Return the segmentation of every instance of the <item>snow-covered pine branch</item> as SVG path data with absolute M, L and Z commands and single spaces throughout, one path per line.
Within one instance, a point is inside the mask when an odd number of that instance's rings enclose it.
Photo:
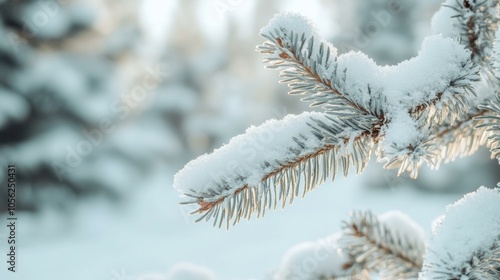
M 352 53 L 336 56 L 337 50 L 318 35 L 316 30 L 307 19 L 295 14 L 279 14 L 260 33 L 269 40 L 257 49 L 265 54 L 268 67 L 279 70 L 284 82 L 289 84 L 292 94 L 306 95 L 302 100 L 312 102 L 312 106 L 322 106 L 327 113 L 348 120 L 354 118 L 357 125 L 371 135 L 375 143 L 382 141 L 379 158 L 388 161 L 387 168 L 400 168 L 400 173 L 409 170 L 414 178 L 418 169 L 424 161 L 432 164 L 437 161 L 435 157 L 441 153 L 432 152 L 433 145 L 429 145 L 434 127 L 446 121 L 453 122 L 470 109 L 469 101 L 474 94 L 471 84 L 478 81 L 477 69 L 471 61 L 469 52 L 453 40 L 443 38 L 438 35 L 426 39 L 418 56 L 395 66 L 378 66 L 372 60 L 362 53 Z
M 225 219 L 227 227 L 238 222 L 242 218 L 249 218 L 256 213 L 258 217 L 265 214 L 266 209 L 275 208 L 280 204 L 283 208 L 288 200 L 291 204 L 296 196 L 302 196 L 324 182 L 329 177 L 335 178 L 338 170 L 342 167 L 346 175 L 351 164 L 361 171 L 369 160 L 373 144 L 368 136 L 363 135 L 363 131 L 341 130 L 349 125 L 345 121 L 317 112 L 311 112 L 298 115 L 289 115 L 281 120 L 271 120 L 258 127 L 251 127 L 243 134 L 233 138 L 229 143 L 209 154 L 204 155 L 186 165 L 174 178 L 174 186 L 183 194 L 191 198 L 181 204 L 198 204 L 199 208 L 194 212 L 202 214 L 198 221 L 202 219 L 213 219 L 214 225 L 221 227 Z M 311 133 L 311 127 L 314 122 L 322 124 L 329 133 L 320 131 L 321 128 L 315 128 L 317 133 Z
M 432 24 L 434 32 L 443 34 L 447 36 L 460 38 L 461 42 L 471 51 L 472 58 L 476 64 L 480 65 L 487 81 L 496 83 L 494 67 L 490 60 L 493 56 L 493 43 L 495 39 L 495 33 L 499 21 L 498 10 L 499 0 L 446 0 L 439 11 L 435 14 Z
M 482 146 L 487 144 L 489 134 L 482 125 L 486 123 L 485 121 L 480 119 L 487 112 L 484 110 L 480 110 L 473 114 L 468 114 L 453 123 L 447 123 L 438 127 L 432 134 L 430 141 L 435 149 L 437 154 L 433 167 L 437 169 L 442 163 L 448 163 L 459 157 L 469 156 L 473 154 Z
M 352 279 L 350 270 L 344 268 L 344 264 L 347 260 L 343 254 L 339 249 L 338 241 L 341 235 L 339 232 L 318 240 L 303 242 L 295 245 L 288 250 L 283 257 L 279 267 L 272 277 L 273 280 L 316 280 L 321 279 L 328 280 L 332 279 L 339 280 L 355 279 L 356 280 L 370 280 L 363 273 L 357 277 Z
M 363 271 L 377 273 L 381 279 L 387 280 L 394 279 L 416 279 L 423 263 L 423 258 L 425 251 L 425 247 L 423 230 L 407 216 L 400 212 L 386 212 L 378 217 L 369 211 L 357 211 L 352 213 L 350 221 L 344 222 L 342 235 L 338 242 L 342 251 L 346 256 L 348 260 L 344 265 L 344 269 L 350 269 L 354 275 L 358 274 Z
M 490 189 L 481 186 L 477 191 L 468 194 L 446 209 L 446 215 L 436 221 L 433 227 L 433 236 L 426 249 L 423 230 L 408 217 L 399 211 L 388 211 L 376 217 L 371 211 L 356 211 L 351 214 L 351 219 L 343 223 L 343 230 L 320 240 L 299 243 L 288 250 L 272 280 L 313 280 L 354 279 L 358 280 L 381 279 L 385 280 L 398 279 L 441 280 L 496 280 L 500 279 L 500 220 L 498 216 L 500 209 L 500 188 Z
M 321 105 L 329 113 L 344 118 L 355 116 L 358 120 L 362 114 L 369 117 L 368 123 L 372 122 L 374 117 L 382 121 L 390 119 L 386 114 L 405 110 L 415 117 L 420 117 L 425 113 L 428 118 L 440 123 L 448 116 L 455 117 L 467 110 L 468 99 L 464 97 L 466 93 L 473 93 L 471 83 L 479 80 L 475 73 L 478 71 L 470 61 L 470 53 L 456 42 L 437 35 L 426 39 L 418 56 L 394 66 L 378 66 L 362 52 L 351 52 L 336 57 L 337 51 L 330 43 L 323 41 L 308 19 L 296 14 L 283 13 L 276 16 L 260 33 L 270 41 L 258 47 L 258 51 L 266 55 L 264 62 L 268 63 L 268 68 L 281 70 L 280 76 L 284 78 L 281 82 L 288 83 L 291 90 L 290 94 L 308 95 L 301 100 L 312 102 L 312 107 Z
M 495 40 L 493 45 L 493 49 L 492 66 L 493 67 L 495 71 L 495 75 L 497 78 L 500 77 L 500 29 L 497 29 L 496 33 L 495 31 Z
M 316 241 L 303 242 L 294 246 L 287 251 L 278 269 L 274 275 L 273 280 L 292 280 L 345 279 L 368 280 L 375 276 L 379 279 L 416 279 L 422 266 L 425 249 L 423 230 L 408 217 L 401 212 L 393 211 L 387 212 L 377 216 L 370 212 L 355 211 L 352 215 L 351 220 L 344 223 L 344 230 Z
M 500 161 L 500 92 L 497 92 L 495 99 L 491 100 L 488 104 L 479 106 L 480 109 L 485 110 L 489 112 L 489 114 L 476 118 L 483 121 L 483 124 L 478 125 L 477 129 L 486 129 L 490 134 L 487 140 L 488 141 L 488 145 L 492 152 L 492 156 L 496 158 Z
M 432 24 L 434 32 L 453 38 L 457 38 L 471 51 L 472 59 L 481 68 L 482 80 L 473 84 L 478 94 L 477 98 L 469 100 L 470 110 L 454 122 L 450 122 L 435 129 L 431 142 L 438 149 L 436 153 L 440 155 L 437 159 L 436 168 L 442 162 L 449 162 L 459 156 L 465 156 L 476 152 L 479 146 L 492 142 L 488 140 L 491 134 L 486 128 L 489 122 L 487 119 L 489 114 L 488 109 L 483 105 L 489 103 L 494 97 L 494 91 L 499 89 L 498 76 L 498 45 L 496 37 L 500 34 L 497 30 L 500 18 L 497 12 L 499 1 L 495 0 L 476 1 L 470 0 L 461 1 L 447 0 L 433 17 Z
M 493 280 L 500 279 L 500 220 L 498 214 L 500 210 L 500 189 L 489 189 L 481 187 L 476 192 L 465 195 L 462 199 L 447 208 L 447 213 L 434 230 L 434 235 L 428 246 L 423 270 L 419 278 L 423 280 L 438 279 L 453 279 L 470 280 L 474 279 Z
M 214 225 L 237 223 L 242 217 L 249 218 L 255 213 L 259 216 L 264 214 L 266 209 L 276 207 L 279 200 L 283 206 L 301 193 L 304 194 L 320 184 L 333 173 L 333 180 L 340 164 L 346 176 L 350 166 L 354 166 L 357 173 L 362 172 L 376 145 L 378 159 L 387 162 L 385 168 L 399 168 L 399 173 L 410 170 L 411 176 L 416 177 L 418 169 L 424 161 L 433 166 L 441 155 L 431 141 L 440 125 L 453 122 L 470 110 L 469 101 L 475 94 L 470 85 L 478 80 L 478 68 L 472 63 L 471 53 L 455 40 L 437 35 L 426 38 L 418 56 L 394 66 L 379 66 L 362 53 L 352 52 L 338 56 L 334 47 L 322 40 L 308 19 L 296 14 L 283 13 L 276 16 L 261 32 L 269 41 L 257 49 L 265 55 L 269 67 L 278 69 L 293 94 L 306 95 L 304 101 L 311 101 L 313 106 L 321 106 L 326 113 L 305 113 L 298 116 L 290 116 L 281 121 L 271 121 L 259 127 L 250 129 L 210 155 L 205 155 L 189 163 L 175 176 L 174 185 L 183 194 L 193 199 L 183 203 L 200 205 L 194 213 L 202 214 L 199 219 L 214 219 Z M 250 141 L 259 147 L 248 150 L 241 146 Z M 277 127 L 284 127 L 283 131 L 278 134 L 272 132 Z M 265 140 L 255 144 L 255 138 Z

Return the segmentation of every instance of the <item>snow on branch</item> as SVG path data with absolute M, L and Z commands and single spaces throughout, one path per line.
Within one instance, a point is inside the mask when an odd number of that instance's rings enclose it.
M 500 220 L 498 214 L 500 210 L 500 189 L 489 189 L 482 187 L 475 192 L 466 195 L 456 203 L 447 207 L 447 213 L 435 230 L 434 235 L 428 247 L 424 267 L 419 279 L 480 279 L 489 280 L 500 279 Z
M 436 155 L 432 160 L 434 160 L 434 168 L 438 168 L 443 162 L 448 163 L 459 157 L 469 156 L 475 153 L 479 148 L 487 143 L 489 134 L 483 124 L 487 123 L 480 118 L 486 114 L 486 110 L 475 110 L 474 113 L 468 114 L 453 123 L 446 122 L 444 125 L 439 127 L 433 132 L 428 145 L 432 145 L 435 151 Z
M 352 213 L 351 220 L 344 223 L 342 236 L 338 242 L 342 251 L 346 256 L 349 261 L 344 264 L 344 268 L 352 270 L 353 275 L 366 271 L 379 274 L 380 279 L 415 279 L 422 266 L 425 247 L 423 230 L 407 216 L 400 212 L 387 212 L 377 217 L 370 211 L 358 211 Z
M 283 208 L 289 200 L 291 204 L 296 196 L 305 194 L 324 182 L 330 176 L 334 179 L 338 170 L 342 167 L 346 175 L 351 165 L 360 173 L 369 160 L 373 144 L 364 131 L 356 131 L 345 121 L 333 118 L 322 113 L 311 112 L 298 115 L 289 115 L 281 120 L 271 120 L 258 127 L 250 127 L 244 134 L 233 138 L 229 143 L 209 154 L 204 155 L 190 162 L 174 176 L 174 185 L 182 194 L 191 198 L 182 204 L 198 204 L 199 208 L 194 213 L 202 214 L 197 221 L 213 219 L 214 225 L 221 227 L 225 219 L 227 228 L 231 222 L 235 224 L 242 218 L 249 218 L 256 213 L 258 217 L 265 214 L 266 209 L 276 208 L 279 201 Z M 311 134 L 312 129 L 317 132 Z

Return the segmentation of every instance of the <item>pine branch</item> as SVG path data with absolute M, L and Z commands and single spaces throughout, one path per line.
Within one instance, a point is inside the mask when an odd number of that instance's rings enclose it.
M 493 46 L 492 69 L 493 68 L 495 71 L 495 75 L 497 78 L 500 77 L 500 29 L 499 27 L 495 33 L 495 40 Z
M 328 43 L 324 42 L 316 34 L 309 37 L 304 33 L 297 33 L 292 30 L 288 31 L 284 25 L 271 31 L 262 31 L 261 35 L 269 40 L 262 45 L 257 47 L 258 51 L 266 55 L 264 62 L 268 64 L 267 68 L 280 70 L 280 75 L 283 79 L 281 83 L 287 83 L 291 90 L 288 94 L 295 95 L 306 95 L 301 101 L 311 101 L 311 107 L 322 106 L 326 111 L 343 118 L 350 118 L 354 117 L 358 120 L 365 120 L 370 123 L 373 118 L 383 119 L 382 110 L 371 112 L 364 105 L 359 103 L 343 89 L 341 81 L 346 78 L 345 71 L 338 73 L 337 50 Z
M 467 280 L 478 279 L 489 280 L 500 279 L 500 223 L 498 217 L 498 211 L 500 211 L 500 189 L 489 189 L 482 187 L 475 192 L 467 194 L 460 200 L 447 207 L 447 213 L 434 230 L 434 235 L 428 247 L 422 272 L 419 279 L 446 280 Z
M 352 276 L 351 269 L 345 269 L 344 265 L 347 260 L 344 253 L 339 248 L 339 238 L 341 238 L 341 232 L 338 232 L 319 240 L 303 242 L 292 247 L 286 252 L 279 267 L 273 275 L 273 280 L 290 280 L 294 279 L 307 280 L 371 280 L 369 271 L 365 270 Z
M 496 280 L 500 279 L 500 235 L 492 244 L 485 248 L 480 248 L 474 252 L 458 267 L 454 263 L 454 254 L 449 253 L 441 257 L 441 264 L 435 264 L 431 268 L 435 274 L 440 275 L 430 278 L 434 280 L 472 279 L 491 280 Z M 435 254 L 437 253 L 430 251 Z
M 482 72 L 486 77 L 487 81 L 496 83 L 495 73 L 491 63 L 492 52 L 492 48 L 495 37 L 495 33 L 499 20 L 497 9 L 499 2 L 498 0 L 460 0 L 456 0 L 456 2 L 450 5 L 442 5 L 445 7 L 452 9 L 457 13 L 454 16 L 461 40 L 471 51 L 471 56 L 474 62 L 482 67 Z
M 430 138 L 435 128 L 445 122 L 453 123 L 470 109 L 469 101 L 474 93 L 470 84 L 478 80 L 478 69 L 471 61 L 470 52 L 454 40 L 437 35 L 426 39 L 418 56 L 392 67 L 380 67 L 362 53 L 349 53 L 337 57 L 336 50 L 328 43 L 322 40 L 308 20 L 296 14 L 277 15 L 261 32 L 269 41 L 257 49 L 265 55 L 269 68 L 276 68 L 289 86 L 292 94 L 308 95 L 302 100 L 313 102 L 312 106 L 322 106 L 326 113 L 311 115 L 303 114 L 293 122 L 287 121 L 264 125 L 235 138 L 227 145 L 209 155 L 203 156 L 189 164 L 177 174 L 174 184 L 183 194 L 192 198 L 185 204 L 195 204 L 199 206 L 193 213 L 201 214 L 197 221 L 213 219 L 215 225 L 221 227 L 225 219 L 226 227 L 255 214 L 259 217 L 268 209 L 291 202 L 301 193 L 306 194 L 331 176 L 334 180 L 340 165 L 345 176 L 353 165 L 359 174 L 366 166 L 376 144 L 379 160 L 387 160 L 386 168 L 399 168 L 399 172 L 410 171 L 412 177 L 416 177 L 420 166 L 425 162 L 432 165 L 436 150 Z M 256 138 L 277 126 L 285 125 L 286 131 L 253 151 L 252 158 L 238 157 L 240 143 Z M 228 162 L 226 167 L 217 163 Z
M 413 60 L 402 63 L 389 72 L 402 79 L 388 77 L 381 68 L 360 53 L 336 56 L 336 49 L 317 35 L 312 27 L 305 28 L 304 33 L 297 33 L 287 27 L 288 21 L 279 18 L 273 20 L 271 24 L 260 33 L 269 40 L 257 49 L 266 55 L 266 61 L 270 68 L 281 70 L 280 75 L 291 89 L 291 94 L 307 95 L 302 101 L 312 101 L 312 106 L 322 106 L 329 114 L 342 119 L 355 119 L 359 129 L 363 129 L 372 136 L 374 143 L 384 139 L 384 132 L 391 131 L 390 125 L 401 121 L 393 116 L 401 114 L 395 111 L 407 111 L 420 124 L 415 126 L 421 128 L 425 122 L 438 125 L 446 121 L 452 122 L 470 110 L 469 100 L 476 96 L 471 84 L 479 81 L 478 68 L 473 64 L 469 53 L 465 53 L 460 45 L 437 37 L 428 40 L 427 47 Z M 427 138 L 420 136 L 400 143 L 399 137 L 388 137 L 395 141 L 384 145 L 388 148 L 379 150 L 379 157 L 387 160 L 386 168 L 399 168 L 399 173 L 409 170 L 412 177 L 416 177 L 420 166 L 425 162 L 432 164 L 433 155 Z M 444 65 L 449 65 L 449 69 L 437 71 L 435 75 L 441 79 L 414 79 L 425 74 L 423 65 L 429 63 L 428 67 L 432 67 L 430 62 Z M 445 44 L 454 52 L 436 54 L 434 48 L 438 43 Z M 366 77 L 355 76 L 359 71 L 350 68 L 366 68 L 372 72 Z M 408 82 L 413 84 L 412 89 L 390 84 L 395 80 L 401 83 Z M 309 23 L 298 16 L 298 21 L 303 20 L 303 25 L 307 27 Z M 407 126 L 416 121 L 407 119 Z M 441 62 L 434 61 L 438 56 Z
M 353 269 L 354 273 L 364 270 L 380 273 L 381 279 L 405 279 L 416 278 L 422 266 L 423 261 L 424 249 L 423 241 L 405 235 L 401 232 L 396 232 L 387 224 L 381 221 L 370 212 L 366 212 L 356 212 L 352 213 L 350 222 L 344 222 L 343 236 L 340 241 L 342 251 L 349 257 L 349 262 L 344 265 L 345 269 Z
M 484 129 L 492 134 L 487 138 L 488 146 L 492 152 L 492 156 L 496 158 L 500 161 L 500 92 L 497 92 L 496 99 L 492 100 L 486 105 L 480 105 L 480 109 L 488 111 L 490 114 L 485 115 L 477 118 L 479 120 L 485 122 L 477 126 L 478 129 Z
M 318 279 L 319 280 L 372 280 L 372 278 L 369 273 L 365 270 L 364 270 L 359 273 L 345 277 L 331 277 L 325 276 Z
M 387 161 L 383 168 L 390 169 L 398 168 L 397 176 L 399 176 L 405 172 L 410 172 L 409 176 L 415 180 L 418 176 L 418 172 L 423 163 L 427 163 L 432 166 L 435 166 L 434 157 L 436 156 L 435 151 L 436 147 L 430 141 L 422 139 L 415 139 L 417 140 L 416 144 L 404 145 L 399 145 L 395 143 L 392 143 L 391 148 L 391 152 L 389 153 L 385 151 L 379 158 L 387 157 Z
M 471 84 L 479 81 L 479 68 L 473 64 L 470 58 L 462 58 L 448 69 L 454 69 L 447 74 L 443 73 L 443 77 L 448 81 L 446 85 L 439 88 L 433 97 L 409 107 L 408 112 L 410 119 L 405 113 L 400 113 L 397 119 L 389 119 L 385 133 L 385 146 L 379 149 L 379 158 L 387 160 L 384 168 L 399 168 L 398 176 L 404 172 L 409 171 L 412 178 L 417 178 L 420 166 L 425 163 L 432 167 L 436 167 L 440 163 L 441 155 L 441 148 L 435 140 L 436 131 L 442 130 L 457 122 L 471 111 L 471 101 L 477 96 Z M 401 141 L 400 130 L 412 123 L 418 132 L 405 141 Z M 430 87 L 435 89 L 435 85 L 425 83 L 415 88 L 413 92 L 421 92 Z
M 213 225 L 221 227 L 225 220 L 226 228 L 244 218 L 250 219 L 251 215 L 264 216 L 266 209 L 274 209 L 280 205 L 284 207 L 288 202 L 292 203 L 295 197 L 303 196 L 332 176 L 332 181 L 341 167 L 345 176 L 348 172 L 351 166 L 355 166 L 357 172 L 361 172 L 369 161 L 373 144 L 370 137 L 363 131 L 357 131 L 346 121 L 332 118 L 320 113 L 305 113 L 298 116 L 290 116 L 281 121 L 272 121 L 249 130 L 245 134 L 233 138 L 227 145 L 211 154 L 203 156 L 189 164 L 175 176 L 174 185 L 184 194 L 192 199 L 181 204 L 198 204 L 199 206 L 193 213 L 202 214 L 196 221 L 213 219 Z M 244 158 L 234 158 L 230 155 L 238 154 L 241 150 L 241 141 L 258 138 L 260 134 L 273 129 L 275 127 L 281 127 L 280 131 L 269 140 L 259 156 L 251 160 Z M 215 162 L 232 162 L 238 166 L 229 170 L 219 170 Z M 309 129 L 315 131 L 312 136 L 305 136 Z M 204 172 L 193 177 L 194 172 Z

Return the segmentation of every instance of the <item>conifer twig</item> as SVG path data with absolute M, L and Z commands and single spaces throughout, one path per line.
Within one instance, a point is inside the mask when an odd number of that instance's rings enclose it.
M 490 113 L 484 115 L 476 117 L 476 119 L 484 122 L 477 126 L 478 129 L 484 129 L 491 134 L 489 136 L 487 139 L 488 145 L 492 153 L 492 157 L 497 158 L 500 162 L 500 92 L 497 92 L 496 97 L 487 104 L 485 105 L 480 105 L 479 108 Z
M 363 212 L 352 212 L 350 221 L 344 222 L 343 236 L 339 242 L 343 251 L 348 257 L 349 261 L 344 266 L 345 269 L 352 269 L 355 274 L 361 271 L 366 270 L 379 273 L 382 279 L 403 279 L 416 278 L 422 266 L 425 247 L 422 240 L 415 239 L 414 237 L 406 236 L 400 232 L 396 233 L 393 228 L 381 221 L 369 211 Z

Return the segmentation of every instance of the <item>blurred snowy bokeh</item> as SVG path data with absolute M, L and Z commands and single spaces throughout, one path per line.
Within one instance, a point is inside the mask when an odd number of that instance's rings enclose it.
M 393 64 L 416 55 L 424 36 L 430 34 L 430 19 L 441 3 L 434 1 L 315 1 L 228 1 L 96 0 L 90 1 L 35 0 L 31 1 L 0 1 L 0 164 L 13 163 L 17 165 L 19 232 L 19 265 L 17 274 L 8 273 L 4 265 L 0 266 L 0 279 L 170 279 L 267 279 L 278 268 L 284 253 L 295 244 L 328 236 L 336 231 L 351 209 L 371 209 L 376 212 L 401 209 L 419 223 L 429 235 L 432 221 L 444 212 L 445 206 L 480 185 L 493 186 L 500 180 L 486 150 L 436 171 L 424 170 L 418 181 L 396 176 L 394 171 L 385 171 L 375 162 L 360 176 L 329 183 L 287 209 L 270 213 L 262 220 L 242 224 L 228 232 L 214 229 L 208 224 L 192 224 L 186 209 L 179 207 L 177 194 L 172 187 L 172 176 L 188 161 L 221 145 L 250 126 L 261 124 L 266 120 L 310 109 L 296 97 L 286 96 L 287 87 L 278 83 L 277 74 L 265 69 L 254 47 L 264 41 L 257 33 L 280 10 L 293 10 L 313 18 L 322 34 L 342 51 L 359 50 L 365 52 L 380 64 Z M 0 192 L 0 209 L 4 214 L 7 197 L 4 187 Z M 0 248 L 4 248 L 5 230 L 0 229 Z

